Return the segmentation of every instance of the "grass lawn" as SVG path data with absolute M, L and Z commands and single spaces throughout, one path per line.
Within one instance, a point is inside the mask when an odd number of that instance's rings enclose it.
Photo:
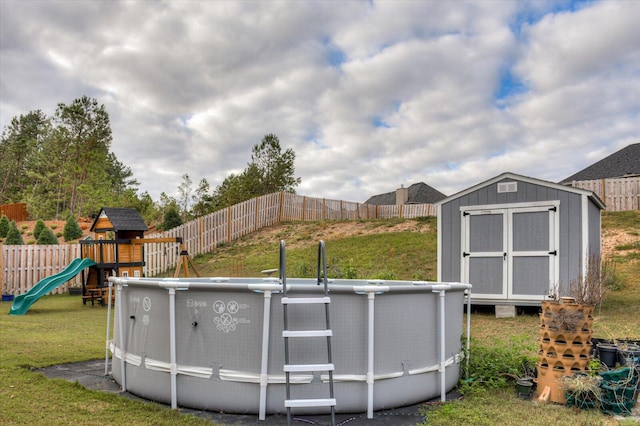
M 104 357 L 107 308 L 84 306 L 78 296 L 56 295 L 42 298 L 23 316 L 8 316 L 11 302 L 0 303 L 0 424 L 92 425 L 129 424 L 141 425 L 210 424 L 205 420 L 173 411 L 158 404 L 137 402 L 116 395 L 87 390 L 80 385 L 60 380 L 52 380 L 31 371 L 35 368 Z M 435 221 L 429 219 L 414 221 L 358 222 L 356 233 L 344 234 L 333 223 L 303 224 L 289 224 L 270 230 L 272 237 L 259 233 L 222 248 L 214 255 L 197 258 L 198 267 L 204 275 L 259 275 L 260 270 L 277 266 L 277 240 L 283 238 L 287 241 L 290 276 L 314 276 L 317 235 L 332 235 L 326 241 L 333 276 L 352 278 L 378 278 L 411 280 L 435 278 Z M 555 404 L 538 404 L 517 398 L 513 384 L 504 387 L 490 385 L 467 392 L 460 401 L 426 406 L 427 424 L 448 425 L 550 425 L 608 425 L 617 423 L 614 418 L 595 411 L 579 411 Z M 614 253 L 619 282 L 602 307 L 595 310 L 594 337 L 640 338 L 640 247 L 633 244 L 620 246 Z M 472 354 L 498 348 L 516 356 L 534 357 L 538 352 L 539 319 L 536 313 L 498 320 L 491 313 L 472 313 Z M 603 229 L 616 229 L 633 236 L 640 231 L 640 212 L 627 215 L 603 215 Z

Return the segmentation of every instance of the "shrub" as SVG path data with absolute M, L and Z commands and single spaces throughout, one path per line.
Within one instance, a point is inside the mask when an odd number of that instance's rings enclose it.
M 168 208 L 163 221 L 160 228 L 164 231 L 166 231 L 176 227 L 182 225 L 182 220 L 179 212 L 177 208 L 173 205 Z
M 482 389 L 496 389 L 510 387 L 509 380 L 515 376 L 522 377 L 524 371 L 533 370 L 537 360 L 535 357 L 524 355 L 522 348 L 511 343 L 498 343 L 490 347 L 476 346 L 471 348 L 471 355 L 469 359 L 468 371 L 464 360 L 461 364 L 463 378 L 458 386 L 461 393 L 472 391 L 478 391 Z
M 42 245 L 55 245 L 59 244 L 58 240 L 54 234 L 53 235 L 53 231 L 46 227 L 45 228 L 41 230 L 40 234 L 37 240 L 37 244 Z
M 45 227 L 45 224 L 43 220 L 42 219 L 38 219 L 38 221 L 37 221 L 33 231 L 33 235 L 36 240 L 38 240 L 40 234 Z
M 64 229 L 63 236 L 64 234 L 64 240 L 67 241 L 74 240 L 82 237 L 82 231 L 75 218 L 69 217 L 65 224 Z
M 9 225 L 9 229 L 7 233 L 5 243 L 3 244 L 10 245 L 23 245 L 24 243 L 23 239 L 20 232 L 17 228 L 16 224 L 13 220 Z
M 5 238 L 7 235 L 9 228 L 9 221 L 6 215 L 2 215 L 0 219 L 0 238 Z

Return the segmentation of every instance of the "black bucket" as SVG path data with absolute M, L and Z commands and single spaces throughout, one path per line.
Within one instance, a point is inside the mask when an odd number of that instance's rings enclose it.
M 605 364 L 608 368 L 614 368 L 618 359 L 618 348 L 614 345 L 604 343 L 600 343 L 597 347 L 598 351 L 598 356 L 601 362 Z
M 630 345 L 624 348 L 620 347 L 618 349 L 618 360 L 621 365 L 631 367 L 640 367 L 640 346 Z

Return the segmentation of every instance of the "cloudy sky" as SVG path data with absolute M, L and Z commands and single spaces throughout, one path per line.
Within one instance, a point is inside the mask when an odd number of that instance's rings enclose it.
M 422 181 L 449 195 L 507 171 L 556 182 L 629 144 L 640 142 L 640 1 L 239 1 L 164 1 L 0 0 L 0 128 L 7 126 L 12 117 L 39 109 L 52 116 L 58 103 L 69 103 L 84 95 L 97 99 L 109 111 L 113 133 L 112 150 L 156 201 L 162 191 L 175 196 L 183 174 L 188 173 L 195 185 L 204 177 L 214 189 L 228 174 L 241 172 L 250 160 L 251 148 L 270 132 L 278 136 L 283 150 L 291 148 L 296 152 L 296 176 L 303 180 L 296 192 L 308 196 L 358 201 Z

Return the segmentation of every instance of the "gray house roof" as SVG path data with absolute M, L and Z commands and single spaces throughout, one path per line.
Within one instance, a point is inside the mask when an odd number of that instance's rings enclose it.
M 603 159 L 580 171 L 564 179 L 560 183 L 565 184 L 573 181 L 590 180 L 640 175 L 640 143 L 636 143 L 627 146 Z
M 132 208 L 123 208 L 103 207 L 99 213 L 98 218 L 105 214 L 113 226 L 113 231 L 147 231 L 148 227 L 138 212 L 138 211 Z M 97 222 L 97 218 L 91 228 L 92 233 Z
M 433 204 L 447 197 L 446 195 L 426 184 L 422 182 L 419 183 L 416 183 L 408 187 L 408 199 L 406 204 Z M 396 191 L 387 193 L 371 196 L 365 203 L 375 205 L 396 205 Z

